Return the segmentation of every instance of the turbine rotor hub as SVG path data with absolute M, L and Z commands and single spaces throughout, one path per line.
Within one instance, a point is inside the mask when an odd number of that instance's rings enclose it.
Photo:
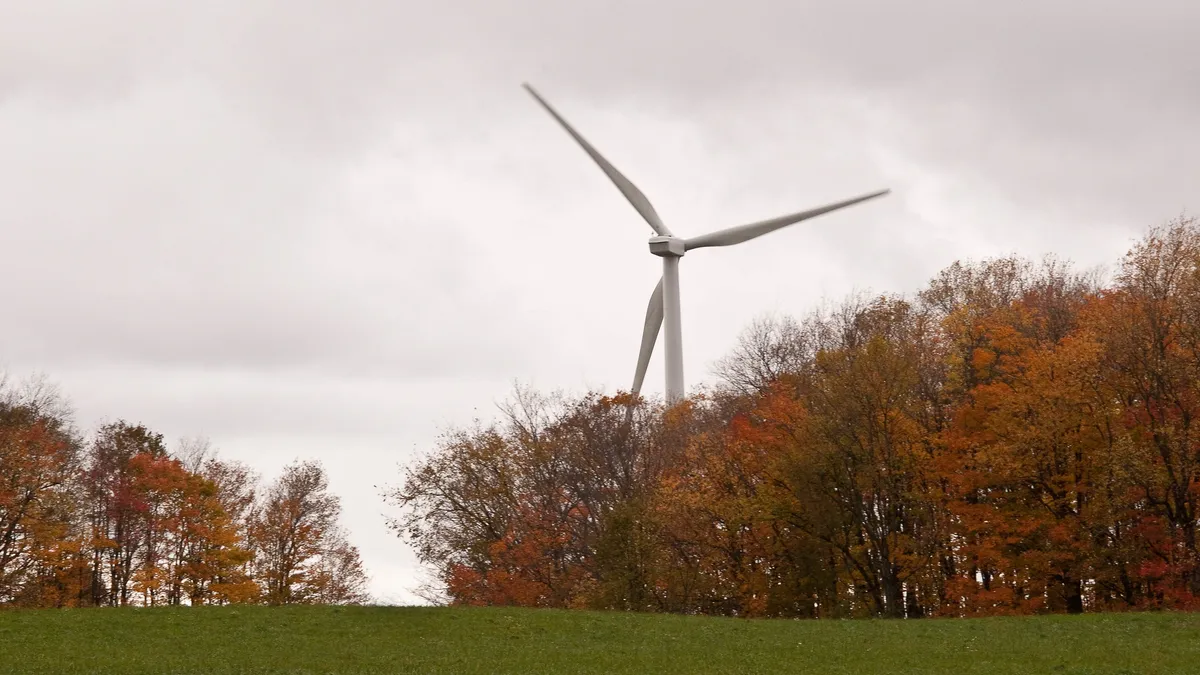
M 655 255 L 662 257 L 682 257 L 685 253 L 685 249 L 684 240 L 680 238 L 671 236 L 658 236 L 650 239 L 649 244 L 650 252 Z

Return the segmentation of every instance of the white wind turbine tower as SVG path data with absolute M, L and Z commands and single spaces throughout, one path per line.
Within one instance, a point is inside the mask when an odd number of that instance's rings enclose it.
M 816 208 L 771 219 L 725 229 L 691 238 L 676 237 L 664 224 L 644 194 L 612 165 L 586 140 L 544 99 L 527 83 L 524 87 L 598 165 L 657 234 L 649 240 L 650 253 L 662 257 L 663 274 L 652 294 L 648 305 L 632 392 L 635 396 L 639 394 L 659 331 L 665 319 L 665 339 L 666 401 L 669 406 L 680 401 L 684 396 L 679 275 L 679 262 L 686 252 L 700 248 L 726 246 L 742 243 L 790 225 L 887 194 L 891 191 L 886 189 Z

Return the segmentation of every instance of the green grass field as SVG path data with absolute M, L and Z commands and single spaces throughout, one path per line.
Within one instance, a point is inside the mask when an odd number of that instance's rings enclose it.
M 357 607 L 227 608 L 40 610 L 0 612 L 0 673 L 102 674 L 165 673 L 783 673 L 1099 674 L 1200 674 L 1200 614 L 1123 614 L 958 620 L 879 621 L 812 621 L 746 620 L 658 615 L 501 609 Z

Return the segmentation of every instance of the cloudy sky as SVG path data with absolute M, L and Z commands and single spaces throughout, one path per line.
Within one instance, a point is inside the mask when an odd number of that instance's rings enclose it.
M 894 194 L 735 248 L 693 251 L 682 264 L 685 361 L 690 384 L 700 383 L 750 319 L 767 312 L 799 313 L 857 290 L 911 291 L 956 258 L 1055 252 L 1085 266 L 1114 262 L 1146 227 L 1200 206 L 1200 48 L 1195 39 L 1200 7 L 1194 0 L 987 2 L 952 0 L 700 3 L 681 0 L 384 2 L 380 0 L 0 0 L 0 253 L 4 261 L 0 363 L 14 375 L 45 371 L 71 396 L 83 425 L 126 417 L 174 437 L 204 435 L 227 457 L 244 460 L 270 478 L 295 457 L 323 461 L 382 602 L 410 602 L 419 570 L 409 550 L 386 530 L 378 485 L 397 482 L 400 464 L 432 446 L 441 427 L 491 417 L 516 380 L 544 389 L 628 388 L 646 304 L 660 269 L 645 247 L 650 230 L 592 163 L 518 85 L 528 80 L 647 194 L 675 234 L 692 235 L 889 187 Z M 663 364 L 656 353 L 646 390 L 661 392 Z

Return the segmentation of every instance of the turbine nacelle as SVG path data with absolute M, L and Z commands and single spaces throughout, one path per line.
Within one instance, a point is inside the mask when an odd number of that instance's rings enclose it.
M 681 257 L 686 253 L 685 240 L 671 236 L 658 236 L 649 239 L 649 249 L 652 254 L 663 257 Z

